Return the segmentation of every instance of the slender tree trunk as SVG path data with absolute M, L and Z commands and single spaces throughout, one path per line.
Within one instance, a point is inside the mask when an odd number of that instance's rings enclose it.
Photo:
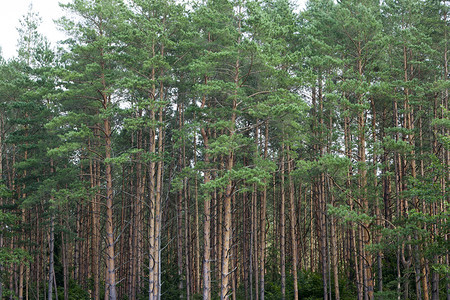
M 231 243 L 231 270 L 232 268 L 231 279 L 232 299 L 237 300 L 237 298 L 236 281 L 238 272 L 236 271 L 237 267 L 236 253 L 237 245 L 236 247 L 235 235 L 232 234 Z M 232 215 L 232 228 L 235 229 L 237 228 L 236 221 L 237 217 L 236 213 Z M 232 210 L 234 210 L 236 206 L 236 194 L 233 193 L 232 200 Z
M 25 262 L 21 260 L 19 267 L 19 277 L 18 296 L 19 300 L 23 300 L 24 283 L 24 274 Z M 26 223 L 26 212 L 24 208 L 21 209 L 22 222 L 22 226 L 24 227 Z M 28 150 L 25 150 L 24 157 L 24 161 L 28 161 Z M 25 128 L 25 136 L 28 137 L 28 129 L 26 125 Z M 22 227 L 22 237 L 20 238 L 24 239 L 25 235 L 25 231 Z M 24 244 L 24 240 L 21 246 L 22 251 L 26 251 Z M 26 198 L 27 194 L 23 192 L 22 199 Z M 27 176 L 27 170 L 25 170 L 24 173 L 24 178 L 28 177 Z M 25 190 L 25 184 L 23 184 L 23 190 Z M 28 118 L 28 114 L 26 114 L 25 117 Z M 28 142 L 26 142 L 26 146 L 28 146 Z
M 219 193 L 215 188 L 214 195 L 214 206 L 215 210 L 214 227 L 214 231 L 215 249 L 213 258 L 215 273 L 215 282 L 217 282 L 219 287 L 218 296 L 220 297 L 222 289 L 221 290 L 222 276 L 223 248 L 224 214 L 224 202 L 223 200 L 224 196 L 224 192 L 219 191 Z M 226 170 L 225 163 L 225 159 L 222 155 L 219 159 L 219 173 L 224 170 Z M 217 178 L 217 172 L 215 172 L 214 178 Z
M 194 183 L 194 197 L 195 213 L 194 217 L 195 227 L 195 274 L 194 283 L 195 281 L 194 289 L 193 293 L 198 293 L 201 288 L 201 274 L 200 267 L 201 269 L 200 260 L 200 237 L 199 222 L 198 189 L 198 178 L 199 177 L 195 176 Z M 194 165 L 197 165 L 197 139 L 194 134 Z M 195 120 L 195 114 L 194 117 Z
M 74 248 L 74 278 L 77 282 L 80 278 L 80 267 L 81 237 L 81 207 L 80 203 L 77 203 L 76 206 L 76 236 Z M 91 176 L 92 178 L 92 173 Z
M 178 288 L 180 292 L 180 297 L 182 297 L 183 283 L 182 272 L 183 274 L 183 239 L 182 216 L 182 203 L 183 199 L 182 190 L 177 191 L 177 212 L 176 216 L 177 222 L 177 256 L 178 276 L 179 280 L 178 284 Z M 182 164 L 182 154 L 181 149 L 178 154 L 178 170 L 181 174 Z M 181 110 L 179 106 L 177 109 L 178 110 L 179 120 L 178 119 L 179 125 L 179 129 L 181 132 L 182 125 L 181 114 Z
M 149 163 L 148 171 L 149 205 L 148 203 L 150 218 L 148 227 L 149 243 L 149 300 L 157 300 L 157 285 L 158 281 L 156 271 L 157 273 L 157 267 L 156 265 L 158 261 L 155 250 L 156 237 L 155 232 L 155 221 L 156 217 L 155 212 L 156 198 L 155 183 L 156 171 L 155 173 L 156 165 L 153 161 Z M 155 137 L 156 133 L 154 129 L 150 127 L 149 136 L 149 153 L 154 154 L 156 151 L 156 142 Z M 151 120 L 155 121 L 155 114 L 154 110 L 150 110 Z
M 265 288 L 265 263 L 266 241 L 266 221 L 267 199 L 267 188 L 266 186 L 267 182 L 264 178 L 264 187 L 261 202 L 261 218 L 260 222 L 261 226 L 260 230 L 261 234 L 260 241 L 260 300 L 264 300 Z M 264 152 L 264 159 L 267 160 L 268 154 L 269 130 L 269 125 L 267 120 L 265 123 L 265 129 Z
M 204 245 L 203 268 L 203 299 L 207 300 L 211 299 L 211 269 L 210 265 L 211 257 L 211 215 L 210 211 L 211 199 L 210 194 L 207 190 L 205 193 L 204 208 Z M 202 126 L 201 131 L 202 138 L 205 148 L 204 161 L 207 166 L 204 172 L 204 184 L 207 185 L 210 181 L 210 171 L 208 170 L 210 161 L 208 152 L 209 148 L 209 137 L 206 129 Z M 203 94 L 201 108 L 204 109 L 206 105 L 206 96 Z M 208 83 L 208 79 L 206 75 L 204 78 L 204 84 L 207 85 Z
M 210 221 L 211 216 L 210 211 L 210 203 L 211 199 L 207 194 L 204 204 L 204 246 L 203 269 L 203 299 L 207 300 L 211 299 L 211 278 L 210 257 L 211 252 L 210 233 L 211 230 Z M 204 174 L 204 184 L 208 184 L 210 181 L 210 176 L 209 172 L 205 171 Z M 208 138 L 205 133 L 204 137 L 205 148 L 208 144 Z M 205 154 L 205 161 L 208 165 L 209 159 L 207 154 Z M 205 192 L 208 194 L 210 192 Z
M 322 274 L 323 286 L 324 300 L 328 300 L 329 296 L 328 295 L 328 289 L 332 287 L 328 287 L 328 278 L 327 273 L 329 265 L 328 261 L 327 240 L 326 210 L 325 190 L 324 175 L 322 172 L 319 176 L 318 193 L 318 214 L 320 239 L 321 268 Z
M 448 26 L 444 26 L 444 47 L 443 51 L 444 55 L 443 60 L 444 69 L 442 75 L 443 81 L 446 83 L 445 88 L 442 92 L 442 108 L 441 110 L 443 120 L 444 118 L 444 109 L 448 112 L 449 108 L 448 97 L 449 99 L 448 79 L 449 81 L 448 56 Z M 444 203 L 448 203 L 449 199 L 448 194 L 446 197 L 447 191 L 447 186 L 450 181 L 450 172 L 447 172 L 447 175 L 444 175 L 441 186 L 443 198 L 442 196 L 441 207 L 443 207 Z M 450 150 L 447 146 L 447 148 L 443 149 L 443 166 L 450 166 Z M 446 278 L 447 286 L 446 292 L 447 300 L 450 300 L 450 274 L 447 273 Z M 450 264 L 450 251 L 446 251 L 444 258 L 445 263 L 448 267 Z M 450 136 L 450 130 L 447 126 L 447 128 L 442 128 L 442 136 Z M 448 20 L 448 5 L 447 9 L 443 9 L 440 11 L 444 12 L 442 20 Z M 449 238 L 449 234 L 445 234 L 445 242 L 448 243 Z
M 190 290 L 191 280 L 190 282 L 191 275 L 190 270 L 190 260 L 191 254 L 189 250 L 190 243 L 189 228 L 189 203 L 187 182 L 187 178 L 185 178 L 184 181 L 184 203 L 185 225 L 185 265 L 186 273 L 185 271 L 186 281 L 186 299 L 189 300 L 190 298 Z M 184 151 L 184 144 L 183 146 L 183 153 Z M 185 157 L 185 155 L 182 156 Z
M 143 200 L 144 188 L 145 176 L 143 176 L 142 171 L 141 152 L 138 152 L 136 158 L 137 162 L 136 167 L 136 188 L 135 219 L 135 249 L 134 248 L 135 253 L 133 259 L 135 268 L 133 277 L 135 282 L 134 283 L 133 293 L 135 294 L 140 292 L 141 286 L 141 273 L 143 257 Z M 143 133 L 141 129 L 137 133 L 137 148 L 142 150 L 143 146 Z M 139 110 L 138 115 L 140 117 L 142 117 L 142 112 L 143 111 Z
M 317 227 L 319 235 L 319 249 L 323 284 L 324 300 L 328 300 L 328 289 L 332 289 L 328 285 L 328 278 L 327 273 L 329 266 L 328 247 L 327 238 L 328 234 L 327 229 L 326 203 L 325 186 L 325 175 L 322 170 L 318 176 L 317 195 L 317 209 L 318 207 L 317 218 L 318 225 Z M 323 87 L 323 82 L 322 73 L 319 69 L 318 88 L 318 108 L 315 102 L 313 104 L 315 114 L 314 117 L 314 127 L 316 127 L 318 117 L 318 131 L 315 132 L 317 141 L 316 150 L 319 154 L 319 158 L 323 156 L 325 153 L 323 137 L 324 122 Z
M 356 242 L 356 233 L 354 228 L 352 222 L 348 222 L 351 229 L 349 231 L 350 236 L 349 247 L 354 261 L 355 279 L 356 283 L 357 293 L 358 300 L 360 300 L 363 298 L 363 294 L 361 281 L 359 269 L 359 259 Z M 344 134 L 345 150 L 347 158 L 350 160 L 352 159 L 352 147 L 351 142 L 352 140 L 350 128 L 350 119 L 347 115 L 344 118 Z M 349 192 L 347 197 L 350 208 L 353 212 L 354 208 L 354 203 L 351 191 L 351 186 L 352 168 L 350 165 L 347 174 L 346 187 Z
M 316 270 L 316 262 L 314 252 L 315 254 L 315 239 L 314 241 L 315 236 L 313 232 L 315 228 L 314 223 L 314 213 L 315 207 L 314 203 L 315 187 L 314 183 L 312 182 L 310 186 L 310 200 L 309 207 L 310 213 L 309 217 L 310 234 L 310 247 L 309 251 L 310 263 L 310 270 L 313 272 L 317 271 Z
M 111 129 L 109 119 L 104 119 L 105 135 L 105 157 L 106 161 L 105 165 L 106 187 L 106 233 L 107 237 L 106 242 L 106 273 L 107 271 L 106 280 L 107 291 L 106 295 L 109 293 L 109 299 L 105 296 L 105 300 L 117 300 L 116 287 L 116 281 L 115 274 L 116 270 L 115 263 L 115 253 L 114 248 L 115 244 L 114 233 L 113 206 L 112 174 L 111 164 L 109 161 L 111 158 Z
M 438 272 L 437 271 L 433 271 L 432 276 L 432 296 L 432 300 L 439 300 L 439 285 L 440 277 Z M 440 263 L 439 261 L 439 257 L 435 256 L 434 258 L 434 262 L 436 265 Z
M 363 205 L 364 212 L 368 215 L 370 215 L 368 198 L 367 193 L 367 177 L 366 154 L 366 133 L 365 135 L 366 127 L 366 114 L 365 110 L 361 110 L 358 116 L 359 146 L 358 145 L 360 168 L 358 169 L 359 177 L 359 188 L 361 195 L 361 202 Z M 361 228 L 362 232 L 362 243 L 364 243 L 364 247 L 362 249 L 362 261 L 364 284 L 364 293 L 366 299 L 373 299 L 373 291 L 374 293 L 371 267 L 372 269 L 372 254 L 369 253 L 364 249 L 371 244 L 371 237 L 369 231 L 369 223 L 365 222 Z M 360 43 L 358 45 L 358 70 L 361 80 L 362 80 L 364 74 L 363 70 L 362 53 L 362 49 Z M 360 105 L 363 105 L 363 95 L 358 95 L 358 101 Z
M 287 146 L 287 157 L 288 161 L 287 164 L 288 168 L 289 188 L 290 210 L 290 218 L 291 226 L 290 226 L 292 254 L 293 261 L 292 262 L 292 270 L 294 282 L 294 299 L 297 300 L 299 299 L 298 283 L 297 274 L 298 257 L 297 248 L 297 244 L 295 230 L 295 226 L 297 222 L 296 220 L 295 207 L 295 192 L 293 179 L 291 174 L 292 170 L 291 166 L 292 164 L 289 152 L 291 147 Z
M 91 214 L 92 218 L 92 234 L 91 238 L 92 252 L 92 273 L 94 284 L 94 298 L 99 300 L 100 294 L 100 278 L 99 261 L 100 253 L 99 249 L 100 237 L 100 225 L 99 218 L 100 214 L 99 207 L 100 202 L 99 195 L 96 193 L 92 198 L 91 204 L 92 210 Z M 91 158 L 89 161 L 89 176 L 91 189 L 94 189 L 100 185 L 98 174 L 100 170 L 99 164 L 95 161 L 94 163 Z M 76 241 L 75 258 L 80 263 L 79 249 L 77 252 L 77 248 L 78 243 Z M 79 220 L 77 223 L 77 233 L 81 228 L 81 224 Z M 93 147 L 91 144 L 91 140 L 89 140 L 88 145 L 89 148 Z M 95 130 L 95 135 L 97 135 L 99 131 Z M 81 209 L 79 213 L 81 214 Z
M 380 204 L 380 198 L 378 192 L 378 158 L 376 146 L 377 141 L 376 128 L 376 120 L 377 116 L 376 111 L 374 98 L 371 96 L 372 120 L 372 136 L 374 148 L 373 155 L 373 182 L 375 202 L 375 207 L 377 220 L 376 223 L 379 228 L 381 228 L 382 224 L 382 218 Z M 379 291 L 382 291 L 383 282 L 382 273 L 382 252 L 381 250 L 377 252 L 377 271 L 378 287 Z M 380 229 L 376 232 L 376 239 L 377 243 L 381 243 L 381 238 L 382 238 L 381 234 Z
M 257 214 L 258 216 L 257 209 L 257 196 L 258 196 L 256 184 L 253 184 L 252 200 L 251 207 L 252 207 L 251 212 L 251 222 L 252 226 L 251 231 L 252 241 L 251 239 L 253 253 L 252 254 L 253 259 L 251 263 L 252 263 L 254 272 L 255 282 L 255 299 L 258 300 L 259 296 L 258 293 L 259 289 L 258 282 L 258 254 L 259 250 L 258 243 L 258 229 Z
M 155 201 L 155 239 L 154 256 L 157 260 L 155 265 L 156 269 L 155 275 L 157 279 L 156 288 L 156 293 L 157 298 L 155 300 L 161 300 L 161 288 L 162 284 L 161 279 L 161 237 L 162 215 L 162 202 L 163 180 L 163 166 L 164 168 L 163 159 L 163 142 L 164 136 L 163 113 L 164 90 L 163 82 L 160 85 L 160 99 L 159 118 L 158 120 L 160 125 L 159 129 L 158 144 L 158 152 L 161 156 L 157 164 L 156 186 Z M 161 50 L 161 55 L 164 56 L 164 46 Z
M 156 179 L 156 162 L 151 161 L 148 168 L 149 202 L 150 217 L 149 228 L 149 300 L 158 300 L 158 290 L 159 286 L 158 273 L 158 253 L 156 249 L 157 243 L 157 232 L 155 231 L 156 221 Z M 156 154 L 156 129 L 152 126 L 149 131 L 149 154 Z M 152 67 L 151 76 L 153 82 L 152 89 L 149 98 L 156 102 L 156 87 L 155 83 L 156 77 L 156 69 Z M 149 106 L 148 111 L 151 119 L 154 123 L 156 120 L 155 109 Z M 153 39 L 152 48 L 152 57 L 156 56 L 155 47 L 155 42 Z
M 233 190 L 233 184 L 231 180 L 230 180 L 227 185 L 225 192 L 223 203 L 224 207 L 223 234 L 222 249 L 222 256 L 221 279 L 221 291 L 220 296 L 221 300 L 227 299 L 229 295 L 228 296 L 229 282 L 229 276 L 230 272 L 229 268 L 229 264 L 231 245 L 232 232 L 231 223 L 231 201 Z M 233 151 L 230 151 L 226 165 L 226 169 L 229 173 L 233 167 L 234 155 Z M 233 112 L 231 120 L 232 124 L 234 124 L 236 116 L 234 112 Z M 233 100 L 233 111 L 237 108 L 236 107 L 236 100 Z M 234 127 L 230 133 L 231 137 L 234 135 Z
M 285 181 L 284 176 L 285 174 L 284 145 L 283 143 L 281 151 L 281 186 L 280 184 L 281 192 L 281 198 L 280 221 L 280 227 L 281 249 L 280 248 L 281 255 L 281 285 L 282 299 L 284 300 L 286 296 L 286 254 L 285 231 Z
M 64 300 L 68 300 L 69 299 L 68 295 L 69 289 L 68 283 L 69 284 L 68 268 L 67 255 L 67 246 L 65 238 L 63 231 L 61 234 L 62 248 L 62 259 L 63 271 L 63 275 L 64 283 L 63 281 L 64 287 Z
M 53 289 L 52 291 L 53 286 L 53 282 L 54 278 L 53 279 L 54 271 L 54 238 L 55 240 L 54 231 L 54 217 L 52 212 L 50 227 L 49 249 L 49 266 L 48 295 L 48 300 L 52 300 L 53 298 Z
M 186 176 L 183 180 L 184 204 L 184 213 L 185 229 L 184 227 L 185 233 L 185 258 L 186 294 L 186 299 L 188 300 L 190 299 L 191 277 L 190 258 L 191 256 L 190 247 L 190 225 L 189 202 L 188 183 L 188 179 Z M 184 170 L 186 167 L 186 146 L 184 136 L 182 139 L 182 166 Z M 180 131 L 181 133 L 184 126 L 184 108 L 183 103 L 181 103 L 180 112 Z
M 335 299 L 338 300 L 340 299 L 339 284 L 339 267 L 337 249 L 338 247 L 336 235 L 336 221 L 333 215 L 332 215 L 330 219 L 331 227 L 330 229 L 331 233 L 331 261 L 333 265 L 333 277 L 334 283 Z M 334 206 L 335 204 L 334 196 L 332 191 L 328 191 L 330 192 L 331 200 L 331 205 Z M 328 180 L 328 184 L 330 190 L 331 189 L 330 180 Z
M 113 193 L 112 168 L 110 160 L 112 157 L 112 147 L 111 134 L 112 136 L 111 123 L 109 117 L 105 117 L 103 120 L 103 127 L 105 159 L 104 163 L 105 167 L 106 191 L 106 222 L 105 226 L 106 230 L 106 269 L 105 282 L 106 280 L 105 300 L 117 300 L 116 283 L 115 248 L 113 209 Z M 97 90 L 101 95 L 102 108 L 105 110 L 109 109 L 111 105 L 111 96 L 107 93 L 108 87 L 106 80 L 105 48 L 99 48 L 101 60 L 100 67 L 101 71 L 100 76 L 102 90 Z M 102 19 L 100 17 L 98 36 L 103 37 L 104 36 Z

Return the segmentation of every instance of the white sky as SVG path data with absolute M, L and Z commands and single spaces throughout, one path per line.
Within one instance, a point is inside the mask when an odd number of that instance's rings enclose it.
M 0 0 L 0 45 L 2 49 L 2 55 L 5 59 L 9 59 L 16 55 L 16 48 L 18 36 L 16 28 L 20 26 L 19 20 L 23 16 L 27 14 L 30 2 L 33 4 L 33 11 L 37 12 L 43 21 L 37 30 L 45 36 L 55 47 L 57 42 L 65 38 L 64 34 L 58 30 L 53 20 L 60 18 L 63 14 L 63 10 L 59 7 L 58 2 L 67 3 L 67 0 Z
M 23 16 L 27 14 L 30 3 L 33 5 L 33 11 L 37 12 L 43 21 L 38 29 L 50 42 L 54 47 L 59 40 L 63 40 L 66 36 L 60 31 L 59 31 L 53 21 L 59 18 L 64 14 L 63 10 L 59 7 L 58 2 L 64 3 L 68 3 L 70 0 L 0 0 L 0 46 L 2 50 L 2 55 L 5 59 L 9 59 L 16 55 L 16 48 L 18 36 L 16 28 L 20 26 L 19 20 Z M 297 0 L 301 7 L 303 7 L 306 0 Z

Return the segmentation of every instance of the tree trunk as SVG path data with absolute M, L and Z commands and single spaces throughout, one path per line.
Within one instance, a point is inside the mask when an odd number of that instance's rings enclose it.
M 199 177 L 195 176 L 194 183 L 194 197 L 195 213 L 194 217 L 195 227 L 195 268 L 194 289 L 193 293 L 198 293 L 201 288 L 201 274 L 200 267 L 201 269 L 200 260 L 200 237 L 199 222 L 198 189 L 198 178 Z M 197 165 L 197 139 L 194 134 L 194 165 Z M 195 120 L 195 113 L 194 118 Z
M 223 228 L 222 249 L 221 280 L 220 298 L 223 300 L 228 297 L 229 281 L 229 259 L 231 252 L 232 224 L 231 220 L 232 216 L 231 205 L 231 201 L 233 192 L 233 184 L 232 180 L 229 180 L 226 187 L 223 204 L 224 214 L 224 218 L 222 228 Z M 238 104 L 238 91 L 240 87 L 239 81 L 240 79 L 240 61 L 238 57 L 235 62 L 233 84 L 234 82 L 234 91 L 232 103 L 231 124 L 229 131 L 229 138 L 232 140 L 235 134 L 236 118 L 236 111 Z M 231 172 L 234 165 L 234 150 L 230 149 L 228 155 L 226 165 L 226 171 Z M 241 7 L 239 4 L 238 9 L 238 31 L 239 33 L 237 41 L 237 45 L 240 45 L 241 41 Z
M 210 194 L 207 190 L 205 193 L 204 208 L 204 245 L 203 268 L 203 299 L 207 300 L 211 299 L 211 269 L 210 265 L 211 249 L 211 220 L 210 205 L 211 199 Z M 206 129 L 202 126 L 201 131 L 202 138 L 205 147 L 204 160 L 207 166 L 204 172 L 204 184 L 207 185 L 210 181 L 210 171 L 208 170 L 210 161 L 209 160 L 209 155 L 207 151 L 209 150 L 209 138 Z M 206 96 L 203 94 L 201 108 L 204 109 L 206 104 Z M 204 84 L 207 85 L 208 79 L 205 75 L 204 80 Z
M 99 300 L 100 294 L 100 274 L 99 265 L 100 253 L 99 249 L 100 245 L 100 223 L 99 219 L 100 213 L 99 207 L 100 203 L 99 195 L 96 193 L 92 198 L 91 204 L 92 228 L 91 242 L 92 248 L 92 275 L 94 283 L 94 298 Z M 89 159 L 89 176 L 91 189 L 100 188 L 100 167 L 98 162 L 91 159 Z M 77 251 L 77 245 L 79 244 L 76 240 L 75 259 L 79 262 L 75 264 L 78 265 L 81 259 L 80 250 Z M 81 228 L 81 224 L 80 218 L 77 223 L 77 233 Z M 88 140 L 88 148 L 94 147 L 91 144 L 91 140 Z M 95 130 L 93 134 L 98 135 L 98 130 Z M 80 208 L 79 214 L 81 214 L 81 210 Z M 81 216 L 76 217 L 81 218 Z
M 186 273 L 185 271 L 186 281 L 186 299 L 189 300 L 190 298 L 190 287 L 191 283 L 190 279 L 191 275 L 190 271 L 190 260 L 191 254 L 189 249 L 190 249 L 189 223 L 189 201 L 187 188 L 187 178 L 184 178 L 183 183 L 184 181 L 183 187 L 184 185 L 184 202 L 185 228 L 185 267 Z M 183 147 L 183 153 L 184 151 L 184 145 Z M 185 157 L 185 155 L 182 156 Z
M 150 215 L 148 228 L 149 242 L 149 300 L 157 300 L 158 283 L 157 276 L 157 265 L 158 260 L 156 256 L 157 254 L 155 250 L 156 239 L 155 228 L 155 223 L 156 217 L 155 213 L 156 199 L 155 183 L 156 171 L 155 173 L 156 166 L 155 162 L 151 161 L 148 167 L 148 177 L 149 199 L 148 208 L 149 206 L 149 215 Z M 149 133 L 149 153 L 156 153 L 156 138 L 155 140 L 156 131 L 152 128 L 150 128 Z M 151 120 L 155 121 L 155 114 L 154 110 L 150 110 L 150 116 Z
M 331 260 L 333 267 L 333 277 L 334 283 L 335 299 L 338 300 L 340 299 L 339 284 L 339 267 L 337 249 L 338 248 L 336 234 L 336 222 L 334 216 L 332 215 L 330 220 L 331 226 L 330 230 L 331 232 Z M 328 182 L 329 190 L 331 198 L 331 205 L 334 206 L 335 204 L 334 196 L 332 191 L 330 191 L 331 187 L 331 184 L 329 180 L 326 182 Z
M 282 299 L 284 300 L 286 296 L 286 254 L 285 231 L 285 182 L 284 175 L 285 171 L 284 150 L 284 143 L 280 152 L 281 156 L 281 174 L 280 172 L 281 179 L 281 183 L 280 187 L 281 191 L 281 198 L 280 221 L 280 227 L 281 249 L 280 248 L 281 255 L 281 285 Z
M 178 288 L 180 293 L 180 297 L 181 297 L 183 288 L 183 281 L 182 277 L 183 265 L 183 243 L 182 220 L 182 192 L 181 190 L 177 192 L 177 225 L 177 256 L 178 276 L 179 280 L 178 284 Z M 178 161 L 179 165 L 179 171 L 181 171 L 181 153 L 179 153 L 179 157 Z
M 258 216 L 257 209 L 257 195 L 258 197 L 257 189 L 257 185 L 253 184 L 252 200 L 251 207 L 252 207 L 251 212 L 251 225 L 252 223 L 251 234 L 252 238 L 251 239 L 253 253 L 252 251 L 252 257 L 253 259 L 251 263 L 253 266 L 254 274 L 255 280 L 254 278 L 255 286 L 255 299 L 258 300 L 259 296 L 258 292 L 259 290 L 258 275 L 258 254 L 259 250 L 258 243 L 258 229 L 257 214 Z
M 48 295 L 48 300 L 52 300 L 53 298 L 53 293 L 52 287 L 53 289 L 53 283 L 54 277 L 53 279 L 54 271 L 54 217 L 52 212 L 50 227 L 49 249 L 49 266 Z
M 297 222 L 296 220 L 295 199 L 295 193 L 294 184 L 291 173 L 292 169 L 291 166 L 293 162 L 291 162 L 289 151 L 291 147 L 287 146 L 287 160 L 289 184 L 290 213 L 290 226 L 292 253 L 292 259 L 293 257 L 292 266 L 292 270 L 294 282 L 294 299 L 297 300 L 299 299 L 298 283 L 297 276 L 298 255 L 297 250 L 297 244 L 295 230 L 295 226 Z
M 231 216 L 232 213 L 231 208 L 231 201 L 233 190 L 233 184 L 231 179 L 226 186 L 224 198 L 223 202 L 224 212 L 223 229 L 222 252 L 221 282 L 221 289 L 220 296 L 221 300 L 227 299 L 229 295 L 228 296 L 229 282 L 229 276 L 230 272 L 229 267 L 229 262 L 231 251 L 231 237 L 232 239 Z M 229 173 L 233 167 L 234 155 L 233 151 L 230 151 L 226 165 L 226 169 Z M 233 112 L 232 116 L 232 125 L 235 121 L 235 113 Z M 233 111 L 237 108 L 236 107 L 236 99 L 233 102 Z M 234 136 L 234 128 L 229 135 Z
M 69 278 L 68 271 L 67 252 L 67 246 L 65 238 L 63 231 L 61 234 L 62 248 L 62 263 L 63 267 L 64 287 L 64 300 L 68 300 L 69 299 L 68 295 L 69 289 Z
M 261 232 L 260 241 L 260 300 L 264 300 L 265 288 L 265 263 L 266 241 L 266 221 L 267 199 L 267 189 L 266 185 L 268 180 L 264 179 L 264 187 L 261 202 L 261 217 L 260 224 L 261 224 L 260 228 Z M 268 120 L 265 123 L 265 129 L 264 152 L 264 159 L 267 160 L 268 154 L 269 129 Z
M 115 253 L 114 248 L 115 244 L 114 233 L 113 206 L 112 172 L 110 160 L 111 158 L 111 129 L 109 119 L 104 119 L 105 135 L 105 157 L 106 161 L 105 165 L 106 187 L 106 233 L 107 237 L 106 242 L 106 273 L 107 271 L 106 279 L 106 287 L 107 291 L 105 294 L 105 300 L 117 300 L 116 287 L 116 281 L 115 274 L 116 270 L 115 265 Z M 110 101 L 105 99 L 105 104 Z
M 164 165 L 163 160 L 163 142 L 164 136 L 163 113 L 163 107 L 164 95 L 163 82 L 160 85 L 160 99 L 159 118 L 158 120 L 160 125 L 158 135 L 158 152 L 160 156 L 159 160 L 157 164 L 156 186 L 155 201 L 155 237 L 154 256 L 157 260 L 155 265 L 156 269 L 155 275 L 157 280 L 156 285 L 156 292 L 155 294 L 157 298 L 155 300 L 161 300 L 161 288 L 162 284 L 161 279 L 161 237 L 162 215 L 163 170 Z M 162 48 L 161 52 L 164 57 L 164 48 Z

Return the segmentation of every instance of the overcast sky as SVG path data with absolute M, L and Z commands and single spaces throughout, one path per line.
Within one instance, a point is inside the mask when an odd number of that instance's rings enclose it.
M 34 12 L 37 12 L 42 19 L 42 23 L 38 30 L 55 46 L 58 40 L 64 40 L 64 34 L 58 30 L 53 20 L 60 18 L 63 14 L 63 10 L 59 7 L 58 2 L 65 3 L 69 2 L 69 0 L 0 0 L 0 46 L 2 50 L 2 56 L 7 59 L 9 59 L 16 55 L 16 48 L 18 36 L 16 28 L 20 26 L 19 19 L 27 13 L 30 3 L 32 3 Z M 298 0 L 299 3 L 307 2 L 304 0 Z
M 62 16 L 63 12 L 61 8 L 59 7 L 58 2 L 67 3 L 67 0 L 0 0 L 0 45 L 2 49 L 2 56 L 7 59 L 11 58 L 16 55 L 16 48 L 18 36 L 16 28 L 20 26 L 19 19 L 27 13 L 31 2 L 33 5 L 33 10 L 38 13 L 42 19 L 42 23 L 39 28 L 39 32 L 46 36 L 49 41 L 55 46 L 57 41 L 64 39 L 64 34 L 58 30 L 53 20 Z

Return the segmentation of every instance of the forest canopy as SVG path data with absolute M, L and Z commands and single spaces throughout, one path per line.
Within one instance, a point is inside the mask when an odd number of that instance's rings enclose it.
M 450 295 L 449 229 L 450 135 L 448 47 L 449 1 L 436 0 L 310 0 L 302 12 L 287 0 L 212 0 L 185 2 L 166 0 L 74 0 L 62 5 L 66 13 L 56 23 L 67 36 L 56 50 L 39 30 L 40 17 L 31 10 L 20 20 L 17 56 L 7 60 L 0 57 L 0 299 L 362 299 L 448 299 Z

